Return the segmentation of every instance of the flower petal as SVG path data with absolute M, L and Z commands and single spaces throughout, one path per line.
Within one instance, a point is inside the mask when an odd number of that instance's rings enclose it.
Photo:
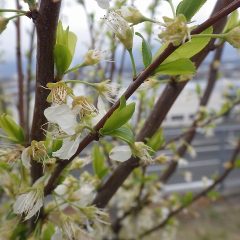
M 29 149 L 30 148 L 25 148 L 22 153 L 21 155 L 21 159 L 23 164 L 25 168 L 30 169 L 31 165 L 30 163 L 31 159 L 31 158 L 28 151 Z
M 111 151 L 109 155 L 112 160 L 118 161 L 122 162 L 127 160 L 131 157 L 132 153 L 131 148 L 127 145 L 123 145 L 125 146 L 120 146 L 114 147 Z
M 76 118 L 76 117 L 68 105 L 64 104 L 60 105 L 51 106 L 44 111 L 44 114 L 48 121 L 54 123 L 58 124 L 62 130 L 63 131 L 69 135 L 71 135 L 75 134 L 75 127 L 77 123 Z
M 108 9 L 110 7 L 109 0 L 96 0 L 99 6 L 100 7 L 104 9 Z
M 66 160 L 70 159 L 76 152 L 81 140 L 79 135 L 75 140 L 70 140 L 70 138 L 65 138 L 63 141 L 62 147 L 57 151 L 55 152 L 53 152 L 53 156 L 61 159 Z

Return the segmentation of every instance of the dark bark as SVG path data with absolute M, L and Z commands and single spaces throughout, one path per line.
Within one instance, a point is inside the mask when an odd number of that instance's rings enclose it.
M 54 60 L 53 51 L 55 43 L 55 37 L 61 3 L 61 1 L 54 2 L 47 0 L 41 0 L 39 12 L 36 14 L 36 18 L 34 20 L 36 26 L 37 36 L 37 58 L 36 75 L 35 98 L 35 103 L 31 134 L 30 140 L 42 141 L 45 137 L 44 132 L 41 128 L 46 128 L 46 119 L 44 115 L 44 111 L 49 105 L 46 101 L 49 91 L 42 87 L 46 87 L 46 84 L 54 81 Z M 42 164 L 39 164 L 32 160 L 31 176 L 33 182 L 42 176 Z

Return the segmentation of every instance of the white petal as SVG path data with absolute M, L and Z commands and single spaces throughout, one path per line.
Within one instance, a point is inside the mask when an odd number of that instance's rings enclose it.
M 51 106 L 44 111 L 44 114 L 48 121 L 54 123 L 58 124 L 61 129 L 69 135 L 71 135 L 75 134 L 75 127 L 77 123 L 76 121 L 76 117 L 68 105 L 64 104 L 60 105 Z
M 79 135 L 75 140 L 71 140 L 68 138 L 64 139 L 63 142 L 62 146 L 58 151 L 54 152 L 53 151 L 53 156 L 61 159 L 66 160 L 70 159 L 76 152 L 81 140 Z
M 108 9 L 110 7 L 109 0 L 96 0 L 99 6 L 100 7 L 104 9 Z
M 118 161 L 122 162 L 127 160 L 131 157 L 132 153 L 131 148 L 127 145 L 123 145 L 125 146 L 120 146 L 114 147 L 111 151 L 109 155 L 112 160 Z
M 23 164 L 25 168 L 30 169 L 31 165 L 30 163 L 31 159 L 31 158 L 28 152 L 29 148 L 25 148 L 22 153 L 21 155 L 21 159 Z

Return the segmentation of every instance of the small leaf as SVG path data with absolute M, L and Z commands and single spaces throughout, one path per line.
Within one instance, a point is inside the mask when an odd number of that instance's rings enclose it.
M 235 166 L 236 168 L 240 168 L 240 159 L 238 159 L 237 161 L 236 159 Z
M 116 129 L 107 135 L 118 138 L 125 142 L 126 142 L 131 145 L 132 144 L 134 143 L 134 136 L 132 130 L 127 126 L 125 125 L 121 127 L 117 129 Z
M 129 120 L 132 116 L 135 110 L 135 103 L 132 103 L 128 105 L 122 108 L 121 109 L 121 104 L 118 109 L 116 109 L 113 113 L 108 119 L 101 130 L 100 129 L 100 133 L 104 135 L 108 135 L 108 133 L 110 133 L 114 130 L 119 128 L 129 121 Z
M 72 58 L 71 54 L 69 50 L 66 46 L 58 44 L 56 44 L 54 48 L 54 57 L 56 69 L 58 77 L 62 78 L 62 75 L 63 77 L 65 71 L 69 68 L 70 64 L 71 64 Z
M 212 191 L 208 192 L 207 196 L 213 201 L 215 201 L 220 197 L 220 193 L 216 191 Z
M 234 10 L 236 11 L 232 12 L 228 19 L 228 20 L 223 31 L 223 33 L 225 33 L 231 30 L 236 27 L 239 23 L 239 15 L 238 10 Z
M 193 198 L 193 193 L 191 192 L 186 193 L 183 197 L 182 195 L 182 198 L 180 200 L 183 206 L 187 206 L 188 205 L 192 202 Z
M 195 73 L 196 72 L 196 68 L 193 62 L 189 59 L 182 58 L 184 59 L 179 59 L 170 63 L 162 64 L 155 70 L 155 74 L 159 74 L 174 75 L 190 75 Z
M 105 167 L 105 158 L 102 152 L 97 144 L 95 144 L 92 151 L 93 164 L 93 168 L 94 172 L 98 177 L 100 179 L 102 179 L 108 172 L 108 168 Z
M 191 21 L 192 17 L 197 13 L 206 2 L 208 0 L 182 0 L 179 4 L 177 8 L 176 13 L 178 15 L 182 14 L 186 17 L 187 21 Z
M 164 137 L 163 130 L 161 127 L 147 142 L 147 145 L 153 149 L 155 151 L 159 150 L 159 148 L 163 145 L 165 141 Z
M 2 129 L 7 136 L 9 140 L 14 142 L 16 143 L 23 144 L 25 139 L 24 136 L 24 132 L 22 128 L 8 115 L 6 114 L 2 114 L 0 117 L 0 128 L 2 128 Z
M 148 43 L 140 33 L 136 32 L 135 34 L 138 36 L 142 38 L 142 54 L 143 62 L 146 69 L 152 62 L 152 54 L 151 49 Z

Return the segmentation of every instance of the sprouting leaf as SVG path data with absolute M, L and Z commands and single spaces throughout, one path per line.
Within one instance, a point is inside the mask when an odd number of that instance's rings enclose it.
M 117 129 L 116 129 L 110 133 L 109 132 L 109 136 L 115 137 L 121 139 L 121 140 L 126 142 L 131 145 L 132 144 L 134 143 L 134 136 L 132 130 L 126 125 L 125 125 L 121 127 Z
M 142 38 L 142 55 L 143 61 L 145 68 L 149 66 L 152 62 L 152 54 L 151 49 L 148 43 L 144 38 L 139 32 L 134 33 L 138 36 Z
M 124 102 L 123 98 L 120 103 L 120 104 L 119 108 L 114 111 L 113 113 L 108 119 L 101 130 L 100 131 L 101 134 L 103 135 L 107 135 L 113 131 L 119 128 L 129 121 L 133 114 L 135 110 L 135 103 L 132 103 L 123 107 L 124 103 Z
M 180 202 L 181 200 L 182 205 L 186 206 L 190 204 L 192 202 L 193 198 L 193 193 L 192 192 L 188 192 L 180 198 Z
M 208 192 L 207 196 L 213 201 L 215 201 L 220 197 L 220 193 L 216 191 L 212 191 Z
M 24 135 L 24 131 L 23 130 L 10 116 L 6 114 L 2 114 L 0 117 L 0 127 L 4 132 L 9 140 L 14 142 L 16 143 L 23 144 L 25 139 Z
M 179 59 L 175 61 L 164 64 L 162 64 L 155 70 L 155 74 L 159 74 L 174 75 L 190 75 L 195 73 L 196 72 L 196 68 L 193 62 L 189 59 L 183 58 L 184 59 Z
M 150 147 L 155 151 L 159 150 L 159 148 L 163 145 L 165 141 L 164 137 L 163 130 L 161 127 L 149 140 L 148 138 L 147 145 Z
M 186 17 L 187 21 L 191 21 L 192 17 L 197 13 L 206 2 L 208 0 L 182 0 L 179 4 L 177 8 L 176 13 L 178 15 L 182 14 Z
M 97 178 L 101 179 L 108 173 L 108 169 L 105 165 L 105 158 L 102 152 L 97 144 L 96 143 L 93 147 L 92 154 L 93 162 L 93 167 L 94 173 L 99 177 Z
M 66 46 L 58 44 L 56 44 L 54 48 L 54 57 L 57 74 L 61 79 L 64 74 L 64 73 L 69 67 L 71 63 L 72 59 L 72 58 L 71 54 L 69 50 Z
M 240 168 L 240 159 L 238 159 L 237 161 L 236 159 L 235 166 L 236 168 Z
M 75 49 L 77 41 L 77 37 L 73 32 L 69 31 L 69 27 L 68 26 L 66 30 L 63 29 L 62 23 L 60 20 L 57 29 L 56 43 L 54 49 L 54 59 L 58 77 L 61 79 L 64 74 L 68 69 L 71 64 L 75 51 Z

